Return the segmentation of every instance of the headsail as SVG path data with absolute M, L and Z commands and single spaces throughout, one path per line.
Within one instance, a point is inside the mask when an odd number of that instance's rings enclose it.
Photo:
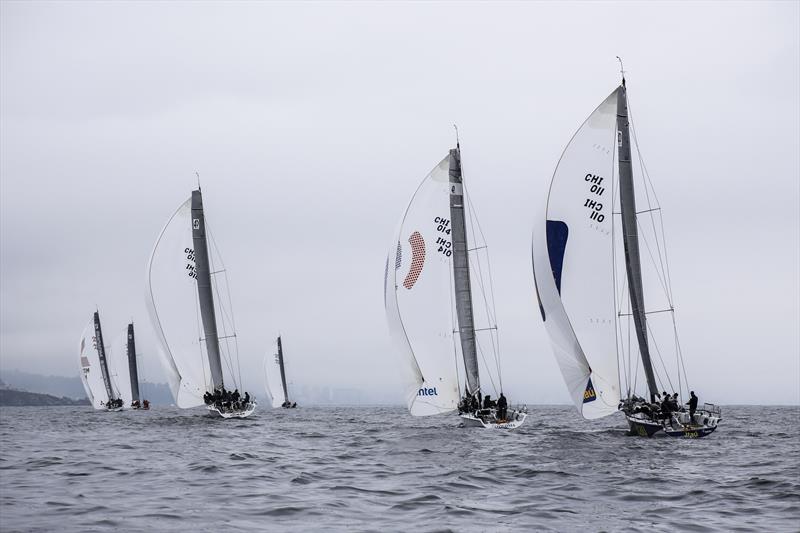
M 197 288 L 194 244 L 192 236 L 192 199 L 188 198 L 166 223 L 156 242 L 147 267 L 146 299 L 151 320 L 159 345 L 159 354 L 177 407 L 186 408 L 204 405 L 203 394 L 213 388 L 206 350 L 206 343 L 201 342 L 198 292 Z
M 395 237 L 390 244 L 385 273 L 385 304 L 390 332 L 397 348 L 403 355 L 408 372 L 406 399 L 409 410 L 414 415 L 429 415 L 449 412 L 457 409 L 459 398 L 458 376 L 453 338 L 453 310 L 451 306 L 452 272 L 452 227 L 450 211 L 450 155 L 447 155 L 422 181 L 401 219 Z
M 563 152 L 551 182 L 544 215 L 533 233 L 533 268 L 541 313 L 558 362 L 572 399 L 584 418 L 598 418 L 616 412 L 620 399 L 620 390 L 615 328 L 614 266 L 612 240 L 612 201 L 618 89 L 602 102 L 575 134 Z

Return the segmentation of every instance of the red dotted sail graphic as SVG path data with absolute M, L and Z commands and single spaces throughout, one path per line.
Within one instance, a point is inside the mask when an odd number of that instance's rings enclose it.
M 402 285 L 407 289 L 411 289 L 417 281 L 421 273 L 425 258 L 425 241 L 419 232 L 415 231 L 408 239 L 412 249 L 412 259 L 410 269 Z

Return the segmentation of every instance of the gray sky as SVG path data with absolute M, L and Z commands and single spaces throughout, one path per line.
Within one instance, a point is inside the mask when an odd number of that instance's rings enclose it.
M 689 378 L 702 399 L 724 403 L 797 403 L 800 399 L 799 272 L 800 135 L 800 11 L 798 2 L 708 3 L 277 3 L 0 2 L 0 363 L 3 368 L 77 376 L 76 342 L 95 305 L 99 306 L 109 341 L 134 317 L 148 380 L 162 380 L 144 302 L 144 269 L 151 247 L 165 220 L 196 184 L 194 171 L 201 173 L 206 211 L 229 270 L 246 388 L 261 391 L 261 360 L 278 329 L 297 380 L 312 384 L 396 389 L 398 364 L 385 325 L 382 290 L 385 253 L 398 217 L 419 182 L 454 144 L 453 123 L 461 130 L 465 176 L 491 249 L 507 393 L 527 402 L 570 402 L 538 313 L 531 270 L 530 239 L 534 219 L 561 151 L 581 122 L 620 82 L 615 55 L 625 58 L 631 107 L 643 152 L 664 210 L 674 290 Z

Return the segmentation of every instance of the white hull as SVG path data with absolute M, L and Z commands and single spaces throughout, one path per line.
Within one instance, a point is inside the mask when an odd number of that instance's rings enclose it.
M 212 405 L 206 406 L 212 416 L 218 416 L 224 418 L 245 418 L 251 415 L 254 411 L 256 406 L 256 402 L 250 402 L 244 410 L 221 410 Z
M 464 413 L 459 415 L 463 423 L 464 427 L 478 427 L 488 429 L 515 429 L 521 426 L 527 417 L 527 413 L 523 411 L 512 410 L 507 420 L 497 421 L 494 416 L 495 411 L 492 409 L 492 415 L 488 417 L 478 417 L 471 413 Z

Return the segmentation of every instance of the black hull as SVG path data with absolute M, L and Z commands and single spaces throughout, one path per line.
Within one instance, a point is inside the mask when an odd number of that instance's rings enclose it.
M 675 430 L 665 430 L 665 433 L 671 437 L 689 439 L 701 438 L 709 435 L 715 431 L 716 426 L 711 427 L 703 426 L 704 427 L 692 428 L 686 428 Z
M 663 426 L 657 423 L 636 420 L 628 417 L 626 417 L 629 424 L 630 432 L 631 435 L 646 437 L 651 438 L 659 432 L 664 430 Z

